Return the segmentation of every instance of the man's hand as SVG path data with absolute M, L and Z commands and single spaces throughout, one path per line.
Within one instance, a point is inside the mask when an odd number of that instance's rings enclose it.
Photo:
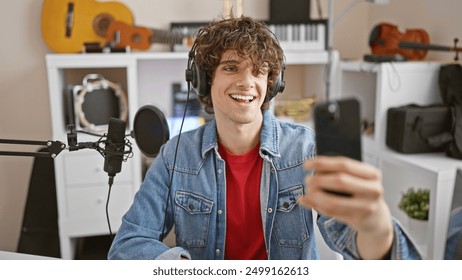
M 302 206 L 314 209 L 321 214 L 334 218 L 348 225 L 357 232 L 357 244 L 360 255 L 365 259 L 381 259 L 388 255 L 393 241 L 393 229 L 390 211 L 383 197 L 383 190 L 380 171 L 374 167 L 358 161 L 344 157 L 319 156 L 318 158 L 305 162 L 305 169 L 314 171 L 314 175 L 306 177 L 306 194 L 298 200 Z M 343 194 L 339 195 L 335 192 Z

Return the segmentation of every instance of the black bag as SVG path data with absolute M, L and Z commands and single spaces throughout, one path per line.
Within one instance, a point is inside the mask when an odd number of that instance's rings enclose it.
M 440 67 L 439 78 L 439 86 L 442 99 L 445 104 L 449 109 L 451 114 L 452 123 L 447 146 L 446 149 L 446 155 L 453 158 L 462 159 L 462 66 L 459 64 L 448 64 Z
M 397 152 L 409 154 L 420 153 L 440 152 L 445 151 L 448 140 L 445 138 L 450 130 L 451 120 L 450 112 L 446 106 L 442 105 L 421 106 L 413 104 L 410 104 L 405 106 L 389 108 L 387 112 L 386 145 Z

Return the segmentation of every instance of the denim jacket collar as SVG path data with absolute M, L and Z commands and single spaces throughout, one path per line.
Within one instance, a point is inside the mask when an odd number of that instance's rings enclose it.
M 216 122 L 215 118 L 209 122 L 205 127 L 203 134 L 203 138 L 201 151 L 201 155 L 203 159 L 206 157 L 207 152 L 214 148 L 217 150 L 218 148 L 217 140 L 218 140 L 217 132 L 216 127 Z
M 279 137 L 280 131 L 278 128 L 277 121 L 273 114 L 270 113 L 269 110 L 263 110 L 263 125 L 261 133 L 260 146 L 260 150 L 261 152 L 265 151 L 271 155 L 276 157 L 280 157 L 279 142 Z M 218 138 L 216 126 L 216 120 L 214 119 L 208 123 L 204 129 L 202 146 L 201 153 L 203 158 L 205 158 L 207 153 L 213 148 L 217 149 L 218 145 Z

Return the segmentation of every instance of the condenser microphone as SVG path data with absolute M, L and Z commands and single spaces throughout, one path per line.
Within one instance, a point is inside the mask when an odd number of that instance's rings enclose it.
M 104 155 L 105 160 L 104 163 L 104 171 L 107 172 L 110 177 L 111 178 L 121 171 L 122 162 L 124 157 L 125 143 L 125 134 L 126 124 L 123 120 L 116 118 L 111 118 L 108 127 L 107 140 L 105 144 Z

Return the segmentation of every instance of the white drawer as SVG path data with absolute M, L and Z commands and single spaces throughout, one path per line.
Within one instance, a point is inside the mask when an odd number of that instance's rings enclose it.
M 86 185 L 94 183 L 101 183 L 107 185 L 108 179 L 108 175 L 104 170 L 104 158 L 96 151 L 89 151 L 83 152 L 79 151 L 72 154 L 68 154 L 64 155 L 64 160 L 65 180 L 67 185 Z M 132 159 L 128 159 L 127 162 L 122 162 L 122 167 L 121 172 L 114 177 L 114 182 L 126 182 L 132 180 L 132 165 L 130 161 Z
M 67 218 L 72 219 L 106 219 L 106 204 L 109 187 L 89 186 L 90 187 L 70 188 L 66 189 L 67 211 Z M 132 203 L 134 194 L 132 193 L 129 185 L 114 185 L 111 190 L 108 209 L 110 218 L 121 217 L 126 212 Z

